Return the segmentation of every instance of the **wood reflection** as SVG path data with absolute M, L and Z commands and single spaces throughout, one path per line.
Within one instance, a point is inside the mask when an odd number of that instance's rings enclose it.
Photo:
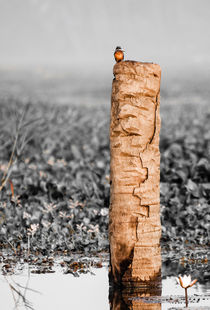
M 110 310 L 161 310 L 160 295 L 161 297 L 161 279 L 159 276 L 156 280 L 156 281 L 152 287 L 139 287 L 122 288 L 122 289 L 110 287 L 109 294 L 109 296 Z M 150 303 L 150 297 L 154 297 L 152 298 Z M 156 295 L 157 296 L 157 300 L 155 300 Z

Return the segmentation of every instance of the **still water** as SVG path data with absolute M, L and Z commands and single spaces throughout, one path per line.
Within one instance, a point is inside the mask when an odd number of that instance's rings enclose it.
M 15 288 L 24 295 L 32 308 L 38 310 L 42 310 L 49 309 L 53 310 L 62 309 L 87 309 L 96 310 L 139 309 L 159 309 L 163 310 L 174 309 L 179 309 L 185 306 L 184 299 L 184 291 L 177 283 L 175 277 L 167 277 L 162 280 L 162 292 L 161 297 L 155 296 L 149 297 L 150 293 L 141 291 L 141 294 L 126 296 L 128 303 L 124 303 L 122 296 L 118 296 L 115 305 L 110 306 L 109 299 L 108 267 L 106 264 L 104 267 L 91 269 L 91 273 L 86 274 L 82 274 L 78 277 L 75 277 L 71 274 L 63 274 L 62 270 L 58 268 L 55 273 L 47 274 L 36 274 L 30 273 L 30 270 L 26 268 L 19 274 L 14 275 L 0 276 L 1 305 L 1 309 L 8 310 L 13 309 L 30 309 L 25 307 L 21 297 L 18 300 L 18 295 L 11 287 Z M 210 309 L 210 282 L 202 284 L 198 283 L 187 291 L 190 298 L 189 307 L 193 309 Z M 15 308 L 15 300 L 18 301 Z M 25 292 L 26 285 L 28 288 Z

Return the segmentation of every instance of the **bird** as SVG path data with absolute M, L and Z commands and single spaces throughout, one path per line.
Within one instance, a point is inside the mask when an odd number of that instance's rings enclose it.
M 115 50 L 114 55 L 116 62 L 119 62 L 123 60 L 124 58 L 124 50 L 121 50 L 123 49 L 119 46 L 117 46 Z

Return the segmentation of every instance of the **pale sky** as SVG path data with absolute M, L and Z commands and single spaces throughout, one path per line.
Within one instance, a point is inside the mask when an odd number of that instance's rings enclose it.
M 87 0 L 0 0 L 0 66 L 7 66 L 66 65 L 79 66 L 84 64 L 88 66 L 100 66 L 104 68 L 113 64 L 113 51 L 118 44 L 126 50 L 126 58 L 135 60 L 156 62 L 163 66 L 181 67 L 186 65 L 191 66 L 210 66 L 210 0 L 204 0 Z

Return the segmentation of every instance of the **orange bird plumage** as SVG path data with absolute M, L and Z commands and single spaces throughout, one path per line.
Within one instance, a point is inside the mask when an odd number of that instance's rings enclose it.
M 122 47 L 117 46 L 115 50 L 114 55 L 116 62 L 118 62 L 123 61 L 124 57 L 124 51 L 120 48 Z

